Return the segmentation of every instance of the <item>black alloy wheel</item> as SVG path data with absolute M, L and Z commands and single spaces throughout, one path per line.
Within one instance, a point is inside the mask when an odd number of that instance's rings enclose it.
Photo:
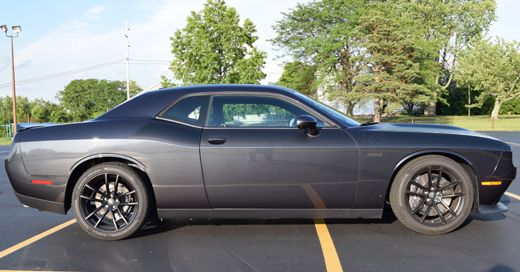
M 74 189 L 73 196 L 73 210 L 79 224 L 87 233 L 99 239 L 106 240 L 118 240 L 126 238 L 136 232 L 142 225 L 148 215 L 149 203 L 148 205 L 149 196 L 146 188 L 138 174 L 125 164 L 121 163 L 104 163 L 93 167 L 86 171 L 79 179 Z
M 403 167 L 396 176 L 390 192 L 390 201 L 392 209 L 399 220 L 407 227 L 417 232 L 425 234 L 443 234 L 452 231 L 460 226 L 466 219 L 471 211 L 474 197 L 474 189 L 469 176 L 465 169 L 458 163 L 448 158 L 440 156 L 425 156 L 413 160 Z

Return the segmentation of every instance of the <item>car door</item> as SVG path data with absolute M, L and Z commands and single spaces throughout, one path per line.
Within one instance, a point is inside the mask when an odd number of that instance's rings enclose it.
M 341 129 L 324 122 L 322 118 L 304 106 L 287 98 L 262 95 L 219 95 L 212 98 L 207 124 L 203 129 L 200 148 L 203 175 L 208 198 L 212 208 L 282 208 L 286 209 L 301 208 L 350 208 L 354 200 L 357 181 L 357 148 L 352 138 Z M 317 118 L 320 134 L 315 137 L 309 136 L 305 130 L 296 128 L 296 118 L 301 115 L 311 115 Z

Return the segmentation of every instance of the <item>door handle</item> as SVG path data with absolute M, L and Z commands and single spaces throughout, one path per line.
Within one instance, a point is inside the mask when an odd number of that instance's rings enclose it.
M 226 142 L 227 138 L 225 137 L 211 137 L 207 139 L 210 144 L 222 144 Z

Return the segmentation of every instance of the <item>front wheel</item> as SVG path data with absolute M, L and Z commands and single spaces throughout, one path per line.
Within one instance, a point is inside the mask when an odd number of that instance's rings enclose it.
M 114 163 L 110 162 L 97 165 L 87 170 L 79 179 L 74 188 L 72 199 L 72 205 L 75 216 L 80 226 L 89 234 L 99 239 L 106 240 L 118 240 L 126 238 L 136 232 L 143 224 L 148 214 L 149 204 L 149 194 L 139 175 L 128 166 L 122 163 Z
M 417 232 L 425 234 L 443 234 L 452 231 L 461 225 L 467 218 L 472 208 L 474 197 L 474 187 L 468 174 L 460 164 L 446 157 L 432 155 L 418 158 L 413 160 L 404 166 L 397 174 L 391 188 L 390 195 L 390 204 L 397 218 L 407 227 Z

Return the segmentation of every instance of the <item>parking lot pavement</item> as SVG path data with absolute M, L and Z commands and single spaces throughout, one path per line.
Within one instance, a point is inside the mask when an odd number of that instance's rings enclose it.
M 327 271 L 322 247 L 313 220 L 182 220 L 165 222 L 147 226 L 136 235 L 123 241 L 107 242 L 94 239 L 85 234 L 76 223 L 44 237 L 0 258 L 0 270 L 91 271 L 299 271 Z M 509 209 L 508 213 L 487 215 L 472 214 L 462 227 L 449 234 L 433 236 L 414 233 L 398 222 L 388 208 L 382 220 L 325 220 L 343 271 L 516 271 L 520 266 L 518 224 L 520 220 L 520 200 L 505 195 L 501 200 Z M 0 176 L 0 253 L 21 242 L 72 219 L 72 213 L 65 216 L 23 208 L 15 197 L 2 166 Z M 520 165 L 520 132 L 484 132 L 489 135 L 510 143 L 513 148 L 515 165 Z M 520 196 L 520 183 L 517 179 L 508 191 Z M 4 160 L 9 147 L 0 146 L 0 159 Z

